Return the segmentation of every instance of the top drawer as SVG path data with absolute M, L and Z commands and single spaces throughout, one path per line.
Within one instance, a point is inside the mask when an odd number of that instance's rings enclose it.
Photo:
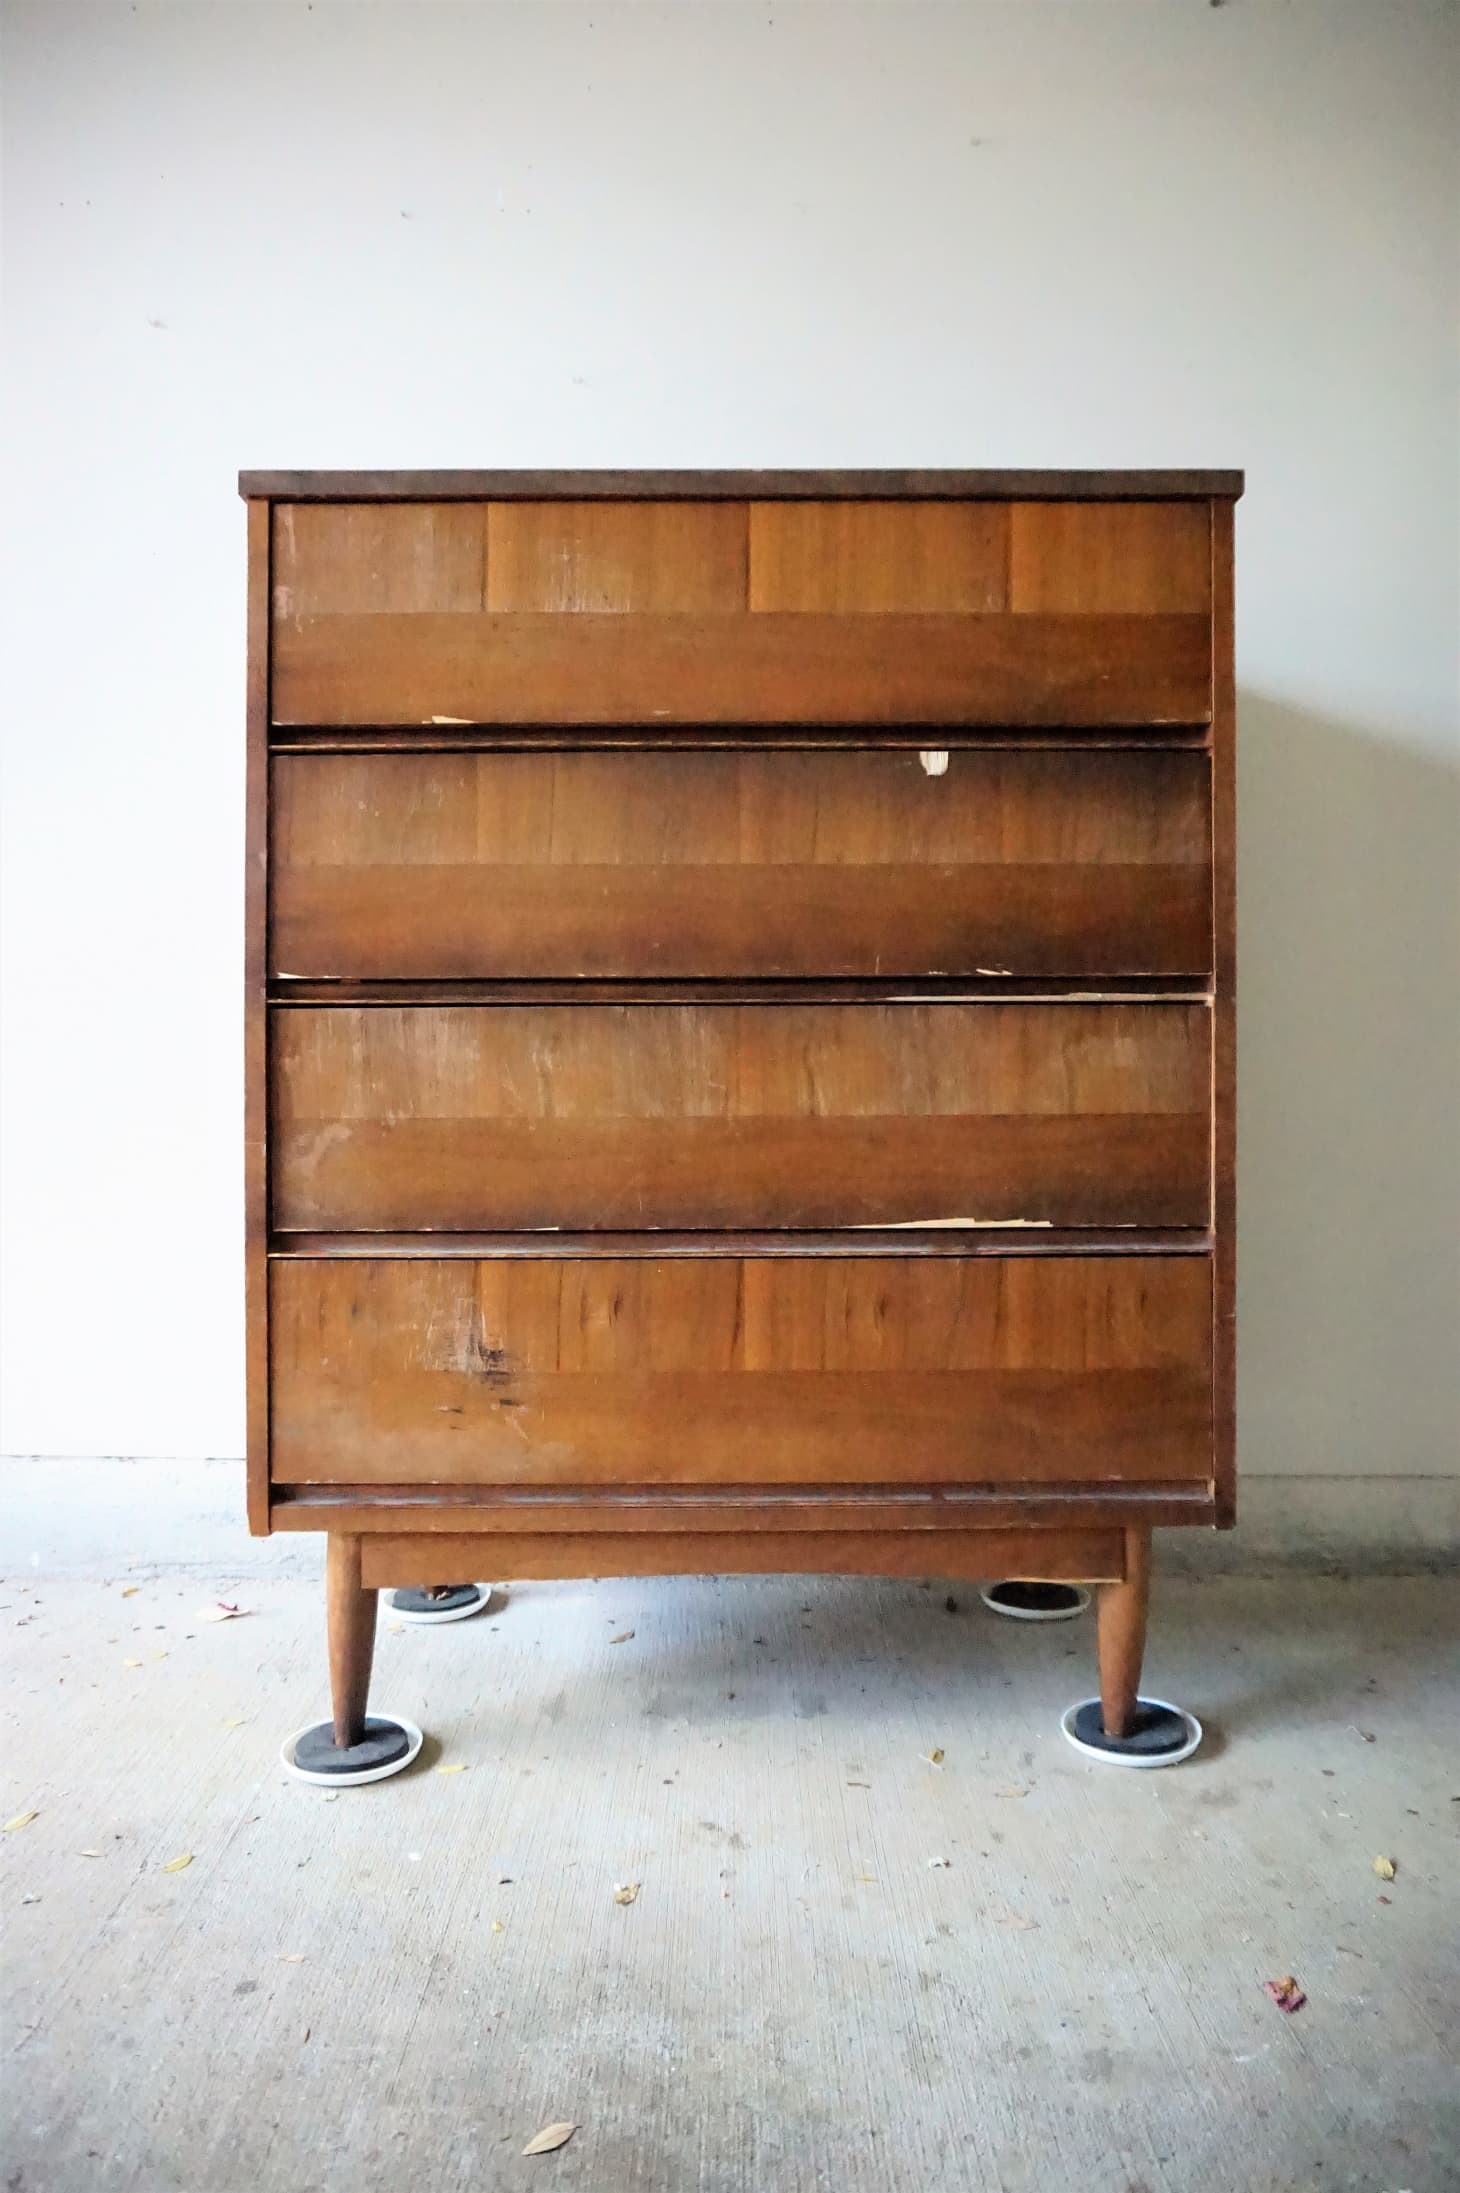
M 1212 965 L 1208 757 L 1197 751 L 952 751 L 943 775 L 929 774 L 913 750 L 843 750 L 293 754 L 274 757 L 270 972 L 280 979 L 723 979 L 1006 975 L 1085 979 L 1130 975 L 1203 977 Z
M 1067 727 L 1194 725 L 1210 721 L 1210 507 L 1204 502 L 789 501 L 762 502 L 506 502 L 278 504 L 273 521 L 272 719 L 281 726 L 424 726 L 452 723 L 553 727 L 984 725 Z

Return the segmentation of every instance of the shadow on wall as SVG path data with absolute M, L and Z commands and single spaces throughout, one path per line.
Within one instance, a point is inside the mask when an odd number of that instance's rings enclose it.
M 1243 690 L 1238 715 L 1239 1253 L 1239 1466 L 1265 1474 L 1460 1475 L 1460 1133 L 1460 769 L 1382 734 Z

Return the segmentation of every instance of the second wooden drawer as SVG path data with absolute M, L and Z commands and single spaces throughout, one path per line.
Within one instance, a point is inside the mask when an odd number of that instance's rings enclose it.
M 765 1229 L 1009 1222 L 1057 1226 L 1203 1227 L 1209 1214 L 1209 1012 L 1197 1002 L 1021 1003 L 279 1008 L 274 1017 L 274 1224 L 279 1231 Z

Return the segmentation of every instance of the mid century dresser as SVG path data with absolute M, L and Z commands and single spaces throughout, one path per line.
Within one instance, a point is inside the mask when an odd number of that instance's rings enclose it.
M 772 1571 L 1085 1580 L 1098 1584 L 1099 1731 L 1114 1750 L 1135 1738 L 1151 1527 L 1233 1521 L 1234 1062 L 1232 473 L 445 473 L 244 473 L 249 549 L 247 1096 L 250 1527 L 326 1532 L 332 1700 L 323 1771 L 383 1771 L 407 1757 L 395 1725 L 365 1720 L 377 1588 L 469 1579 Z

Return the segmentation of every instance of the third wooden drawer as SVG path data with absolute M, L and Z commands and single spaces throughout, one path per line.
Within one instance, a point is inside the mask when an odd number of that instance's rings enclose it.
M 270 968 L 276 979 L 670 979 L 962 976 L 1205 976 L 1212 966 L 1209 768 L 1201 750 L 955 749 L 943 755 L 886 747 L 843 750 L 279 754 L 274 761 Z
M 282 1006 L 275 1009 L 273 1223 L 280 1232 L 756 1229 L 939 1225 L 1205 1227 L 1209 1210 L 1210 1013 L 1204 1001 Z

